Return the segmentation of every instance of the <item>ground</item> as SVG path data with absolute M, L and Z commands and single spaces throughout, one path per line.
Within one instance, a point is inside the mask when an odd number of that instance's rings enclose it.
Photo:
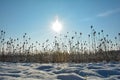
M 4 62 L 0 62 L 0 80 L 119 80 L 120 78 L 120 62 L 113 62 L 105 63 L 107 62 L 95 63 L 82 63 L 78 64 L 72 63 L 51 63 L 47 64 L 33 63 L 16 63 Z

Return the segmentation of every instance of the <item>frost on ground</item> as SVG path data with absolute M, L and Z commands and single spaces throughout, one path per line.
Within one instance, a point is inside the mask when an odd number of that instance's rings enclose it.
M 31 63 L 16 63 L 0 62 L 0 80 L 120 80 L 120 63 L 118 62 L 104 63 L 106 62 L 98 63 L 84 63 L 78 64 L 70 63 L 58 64 L 60 63 L 53 64 L 51 63 L 47 64 Z

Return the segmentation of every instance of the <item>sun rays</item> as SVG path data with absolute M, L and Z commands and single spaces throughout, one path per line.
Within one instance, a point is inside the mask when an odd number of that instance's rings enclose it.
M 60 30 L 61 32 L 63 25 L 62 27 L 62 23 L 58 20 L 58 16 L 55 21 L 55 22 L 52 23 L 52 30 L 58 33 L 60 33 Z

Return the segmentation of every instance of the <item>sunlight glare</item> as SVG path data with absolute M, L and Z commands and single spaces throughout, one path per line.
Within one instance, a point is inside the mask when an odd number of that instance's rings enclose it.
M 57 18 L 56 21 L 52 24 L 52 28 L 55 32 L 59 33 L 62 29 L 62 25 L 58 20 Z

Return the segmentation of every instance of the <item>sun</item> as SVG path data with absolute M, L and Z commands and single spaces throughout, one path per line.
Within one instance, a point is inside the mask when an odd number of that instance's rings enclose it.
M 55 20 L 56 21 L 52 23 L 52 28 L 55 32 L 59 33 L 62 29 L 62 25 L 59 21 L 58 18 Z

